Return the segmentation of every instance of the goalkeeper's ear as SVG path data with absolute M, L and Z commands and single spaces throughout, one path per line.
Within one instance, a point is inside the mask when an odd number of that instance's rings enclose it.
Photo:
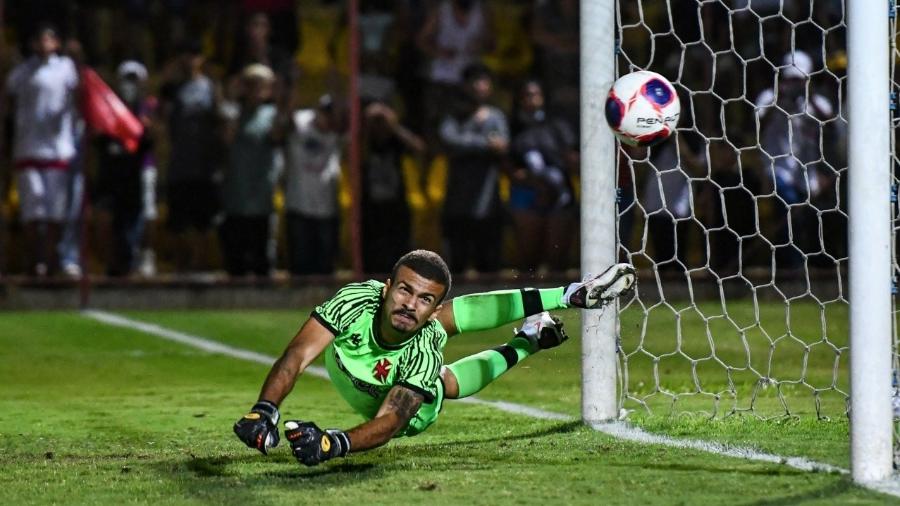
M 440 313 L 444 306 L 443 303 L 442 303 L 437 306 L 429 317 L 428 319 L 429 321 L 433 321 L 437 319 L 440 315 Z

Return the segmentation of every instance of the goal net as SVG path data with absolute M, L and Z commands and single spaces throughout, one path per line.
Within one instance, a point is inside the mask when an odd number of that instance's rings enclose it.
M 617 1 L 617 75 L 643 69 L 660 73 L 672 82 L 681 98 L 682 112 L 677 132 L 665 143 L 648 149 L 621 147 L 618 153 L 618 257 L 639 267 L 642 278 L 633 297 L 622 301 L 618 345 L 621 408 L 663 414 L 688 412 L 720 417 L 743 413 L 762 418 L 793 416 L 845 417 L 849 403 L 847 229 L 846 21 L 841 1 L 786 2 L 757 0 L 714 2 L 671 0 L 663 2 Z

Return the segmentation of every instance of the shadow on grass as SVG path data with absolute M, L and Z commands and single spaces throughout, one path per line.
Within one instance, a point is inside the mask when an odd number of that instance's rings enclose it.
M 821 488 L 802 493 L 778 498 L 768 499 L 744 503 L 749 506 L 787 506 L 799 504 L 812 500 L 819 499 L 826 499 L 834 504 L 838 504 L 842 503 L 841 496 L 846 493 L 851 492 L 856 488 L 848 477 L 842 477 L 833 483 Z
M 666 464 L 652 463 L 632 463 L 610 464 L 619 467 L 633 467 L 643 469 L 650 469 L 671 472 L 697 472 L 754 475 L 767 476 L 782 476 L 789 475 L 796 476 L 809 474 L 809 472 L 796 469 L 786 466 L 781 466 L 774 464 L 758 469 L 737 469 L 728 462 L 725 462 L 718 465 L 714 464 L 706 465 L 685 464 L 679 463 Z
M 311 479 L 347 474 L 356 474 L 355 479 L 367 478 L 366 474 L 371 474 L 377 471 L 377 465 L 370 463 L 362 463 L 346 462 L 326 464 L 310 468 L 304 467 L 292 458 L 270 458 L 263 461 L 264 457 L 253 455 L 237 457 L 229 456 L 205 457 L 188 457 L 183 465 L 198 478 L 218 478 L 232 476 L 243 476 L 250 474 L 256 477 L 265 477 L 288 480 Z M 277 470 L 265 469 L 258 472 L 247 473 L 237 467 L 264 466 L 270 469 L 274 464 L 285 469 Z
M 576 431 L 584 427 L 583 423 L 579 421 L 573 421 L 558 424 L 536 431 L 515 435 L 500 435 L 493 437 L 486 437 L 474 439 L 460 440 L 450 439 L 441 443 L 428 443 L 403 446 L 404 449 L 410 449 L 414 453 L 436 449 L 444 449 L 448 447 L 474 445 L 485 443 L 504 442 L 541 438 L 558 434 L 563 434 Z

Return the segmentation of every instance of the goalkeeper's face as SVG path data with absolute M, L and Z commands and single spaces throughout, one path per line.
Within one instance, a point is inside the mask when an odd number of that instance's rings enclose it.
M 406 266 L 401 266 L 396 273 L 396 279 L 388 280 L 384 288 L 384 299 L 382 319 L 390 323 L 391 329 L 403 336 L 408 336 L 419 330 L 431 320 L 435 318 L 440 307 L 441 296 L 445 293 L 446 287 L 439 282 L 425 278 Z

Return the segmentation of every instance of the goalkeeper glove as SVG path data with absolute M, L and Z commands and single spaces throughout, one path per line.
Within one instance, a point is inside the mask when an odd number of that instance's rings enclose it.
M 238 438 L 245 443 L 248 447 L 257 449 L 266 456 L 269 449 L 277 446 L 280 438 L 277 426 L 280 416 L 277 406 L 269 401 L 261 400 L 252 407 L 249 413 L 235 423 L 233 429 Z
M 304 422 L 297 420 L 285 421 L 285 436 L 288 440 L 293 454 L 297 460 L 307 466 L 314 466 L 329 459 L 346 456 L 350 449 L 350 440 L 346 432 L 336 429 L 327 429 L 323 431 L 314 422 Z
M 549 312 L 544 312 L 527 317 L 521 329 L 516 330 L 515 337 L 519 337 L 527 339 L 530 343 L 533 351 L 552 348 L 558 346 L 569 338 L 563 329 L 563 322 L 558 318 L 549 314 Z

